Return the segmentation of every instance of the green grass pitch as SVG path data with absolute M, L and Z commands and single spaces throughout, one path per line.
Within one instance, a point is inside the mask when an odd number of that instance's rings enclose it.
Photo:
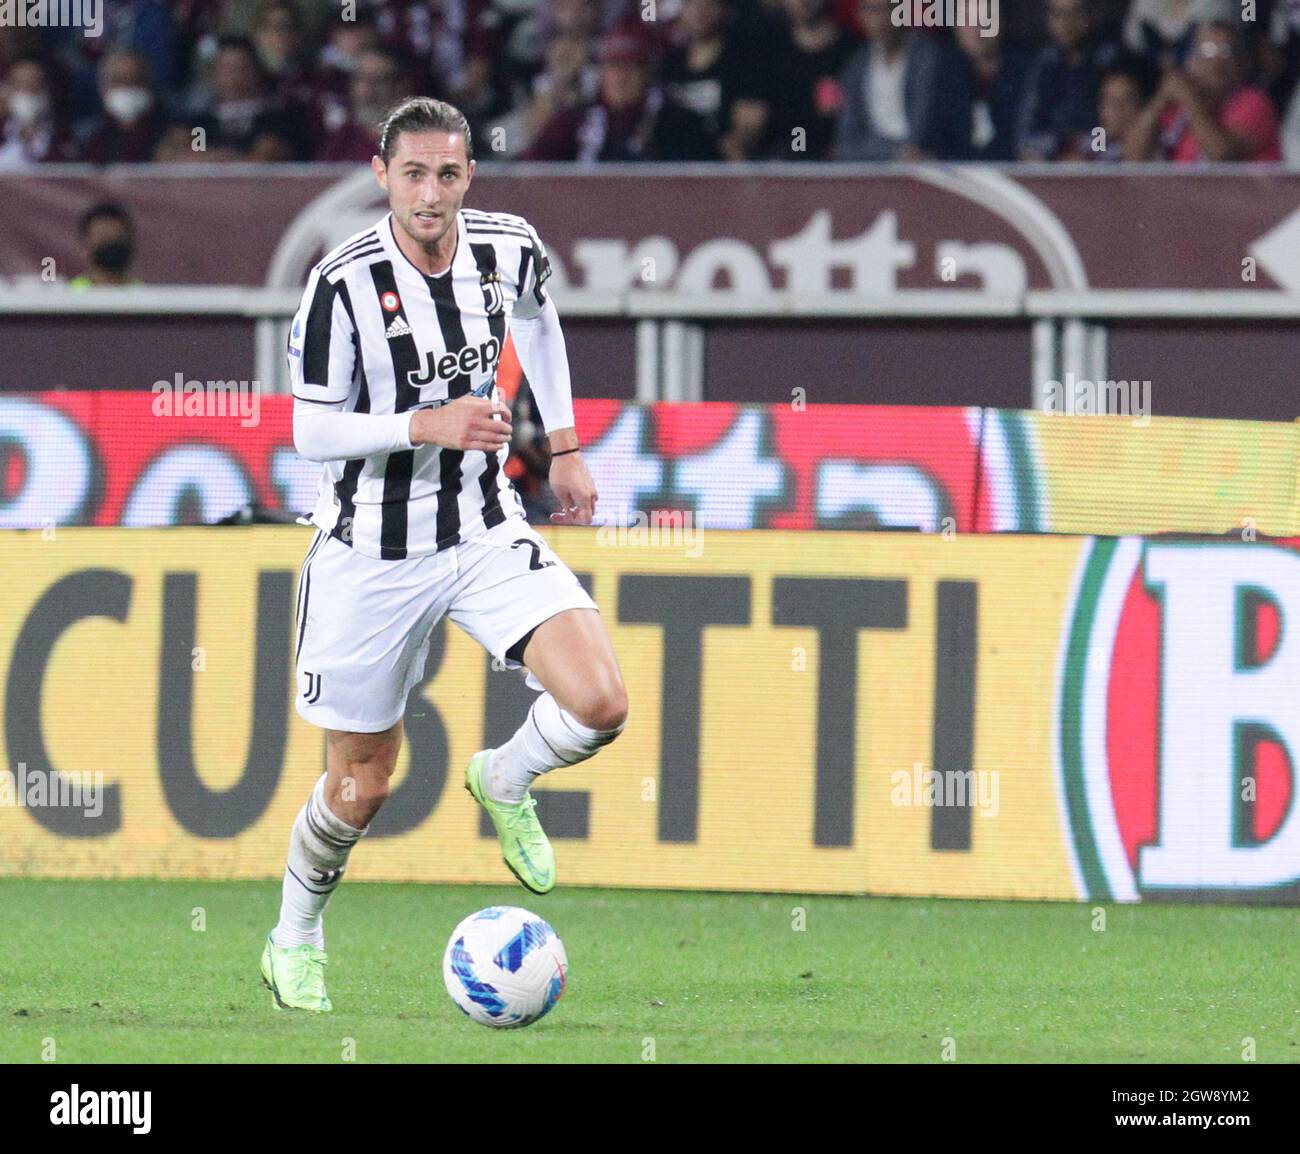
M 1284 908 L 1160 905 L 1107 907 L 1105 931 L 1096 932 L 1088 905 L 566 889 L 538 898 L 517 887 L 344 884 L 327 913 L 328 987 L 336 1012 L 321 1016 L 276 1011 L 257 974 L 262 942 L 278 910 L 279 882 L 54 881 L 0 878 L 0 1062 L 38 1062 L 50 1038 L 57 1062 L 338 1062 L 350 1044 L 358 1062 L 516 1061 L 642 1062 L 714 1061 L 942 1061 L 945 1038 L 955 1039 L 957 1062 L 1242 1062 L 1244 1039 L 1253 1038 L 1258 1062 L 1300 1061 L 1300 1003 L 1294 980 L 1295 912 Z M 549 1016 L 528 1029 L 496 1032 L 470 1022 L 453 1006 L 442 985 L 441 958 L 450 930 L 466 914 L 492 904 L 520 904 L 552 921 L 571 959 L 568 990 Z M 193 928 L 199 907 L 207 928 Z

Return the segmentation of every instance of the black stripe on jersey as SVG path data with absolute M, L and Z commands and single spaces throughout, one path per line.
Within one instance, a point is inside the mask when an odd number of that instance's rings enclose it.
M 441 549 L 459 541 L 460 519 L 458 502 L 462 486 L 463 451 L 442 448 L 439 455 L 440 476 L 437 497 L 436 548 Z M 447 353 L 458 353 L 467 345 L 458 305 L 454 297 L 452 272 L 442 276 L 425 278 L 435 305 L 437 317 Z M 460 373 L 448 380 L 448 398 L 454 398 L 468 394 L 472 390 L 468 374 Z
M 345 466 L 341 480 L 335 483 L 335 497 L 340 510 L 329 535 L 349 546 L 353 546 L 351 529 L 355 522 L 355 495 L 358 481 L 365 464 L 365 459 L 350 459 Z M 359 332 L 353 307 L 345 283 L 340 281 L 341 297 L 352 324 L 353 332 L 355 375 L 358 382 L 358 397 L 353 412 L 366 413 L 370 411 L 368 384 L 361 352 Z
M 513 235 L 531 241 L 531 235 L 524 229 L 518 229 L 506 226 L 498 227 L 488 227 L 483 225 L 469 224 L 466 230 L 469 235 Z
M 495 452 L 486 453 L 487 460 L 486 467 L 478 479 L 484 500 L 483 516 L 485 528 L 490 529 L 505 520 L 505 515 L 500 506 L 498 485 L 499 459 Z M 470 247 L 481 276 L 485 277 L 497 273 L 497 256 L 494 244 L 478 244 L 470 243 Z M 503 348 L 505 337 L 505 320 L 504 311 L 498 310 L 488 314 L 489 329 L 499 348 Z M 495 386 L 496 370 L 493 371 L 493 386 Z
M 303 381 L 304 385 L 329 386 L 328 375 L 332 334 L 332 317 L 337 288 L 322 275 L 318 278 L 307 316 L 303 341 Z
M 331 275 L 344 269 L 358 261 L 384 252 L 383 245 L 376 241 L 373 245 L 353 253 L 330 266 L 321 275 Z
M 381 518 L 380 554 L 382 559 L 403 559 L 407 556 L 408 508 L 414 465 L 414 450 L 400 450 L 389 454 L 386 460 Z M 409 375 L 419 371 L 420 359 L 413 332 L 386 340 L 393 364 L 395 388 L 394 413 L 408 412 L 420 399 L 419 389 L 409 383 Z M 373 263 L 370 270 L 385 325 L 394 317 L 401 317 L 410 330 L 410 321 L 401 304 L 391 260 Z M 382 299 L 387 292 L 393 294 L 399 302 L 396 312 L 383 309 Z
M 326 262 L 322 270 L 322 275 L 327 275 L 342 263 L 346 263 L 349 257 L 361 249 L 379 243 L 379 238 L 377 232 L 371 231 L 326 258 Z
M 468 228 L 498 228 L 515 230 L 522 233 L 529 233 L 529 227 L 523 219 L 504 216 L 495 216 L 488 214 L 477 213 L 472 210 L 462 210 Z
M 525 293 L 529 263 L 535 256 L 533 248 L 530 244 L 521 249 L 519 267 L 517 277 L 517 291 L 520 297 Z
M 353 240 L 345 243 L 329 253 L 322 259 L 326 262 L 333 262 L 355 249 L 371 242 L 379 237 L 376 229 L 371 229 L 357 237 Z
M 301 603 L 299 607 L 299 614 L 297 644 L 295 650 L 295 663 L 300 655 L 305 633 L 310 593 L 310 569 L 308 564 L 303 579 L 303 590 Z
M 461 212 L 468 222 L 472 220 L 478 220 L 501 224 L 509 224 L 518 227 L 523 227 L 525 223 L 522 218 L 512 214 L 504 213 L 498 213 L 469 208 L 462 208 Z

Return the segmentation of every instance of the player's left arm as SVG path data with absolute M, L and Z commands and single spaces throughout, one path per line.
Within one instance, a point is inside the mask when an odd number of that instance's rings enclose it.
M 592 524 L 598 495 L 592 478 L 582 458 L 573 413 L 571 378 L 564 338 L 556 306 L 544 289 L 551 268 L 540 240 L 530 227 L 535 251 L 526 285 L 519 286 L 519 296 L 510 325 L 519 359 L 535 398 L 548 438 L 552 456 L 548 481 L 560 504 L 560 510 L 550 516 L 558 524 Z

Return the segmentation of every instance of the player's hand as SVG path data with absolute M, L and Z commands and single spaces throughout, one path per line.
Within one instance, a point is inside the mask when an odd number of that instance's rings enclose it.
M 410 439 L 415 444 L 433 444 L 446 448 L 468 451 L 478 450 L 494 453 L 511 440 L 511 421 L 509 408 L 491 398 L 465 395 L 437 408 L 416 410 L 410 424 Z
M 581 452 L 571 452 L 552 459 L 549 475 L 549 484 L 560 504 L 560 510 L 550 514 L 550 520 L 558 524 L 591 524 L 594 516 L 596 503 L 598 498 L 594 482 L 582 458 Z

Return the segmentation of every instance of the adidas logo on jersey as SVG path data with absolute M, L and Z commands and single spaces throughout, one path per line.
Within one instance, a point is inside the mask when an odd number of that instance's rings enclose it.
M 412 331 L 409 325 L 402 316 L 396 316 L 388 327 L 385 334 L 387 339 L 391 340 L 398 337 L 411 335 Z

